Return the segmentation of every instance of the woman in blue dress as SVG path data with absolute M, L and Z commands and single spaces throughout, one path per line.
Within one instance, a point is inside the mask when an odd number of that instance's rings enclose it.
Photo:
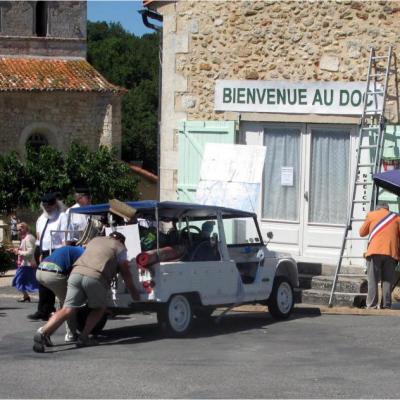
M 30 302 L 29 292 L 33 292 L 37 291 L 39 286 L 36 277 L 36 264 L 34 256 L 36 239 L 29 231 L 29 226 L 24 222 L 22 222 L 17 225 L 17 230 L 21 241 L 19 247 L 13 251 L 17 256 L 17 269 L 11 285 L 23 294 L 23 297 L 17 301 L 19 302 Z

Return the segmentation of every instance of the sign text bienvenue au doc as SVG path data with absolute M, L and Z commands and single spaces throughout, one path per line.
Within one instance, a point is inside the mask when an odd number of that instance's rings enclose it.
M 366 82 L 301 82 L 277 81 L 231 80 L 217 80 L 215 91 L 215 110 L 220 111 L 260 112 L 271 113 L 316 114 L 347 115 L 358 115 L 362 114 L 366 89 Z M 368 95 L 368 110 L 381 109 L 383 94 Z M 381 87 L 376 87 L 374 91 L 382 90 Z

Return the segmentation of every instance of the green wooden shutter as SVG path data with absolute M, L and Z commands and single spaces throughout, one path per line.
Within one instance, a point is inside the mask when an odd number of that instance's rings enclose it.
M 177 193 L 177 197 L 178 201 L 187 202 L 194 202 L 197 186 L 199 181 L 201 164 L 205 145 L 207 143 L 222 143 L 235 144 L 235 121 L 182 121 L 179 127 L 179 140 L 178 144 L 179 148 L 178 178 Z

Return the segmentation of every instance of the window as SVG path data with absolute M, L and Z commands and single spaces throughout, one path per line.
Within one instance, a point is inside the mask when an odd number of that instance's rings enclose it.
M 47 139 L 43 134 L 37 133 L 33 133 L 27 140 L 26 144 L 26 148 L 29 148 L 36 152 L 38 152 L 42 146 L 50 145 Z
M 40 37 L 44 37 L 47 36 L 47 6 L 46 1 L 38 1 L 36 5 L 35 21 L 35 25 L 36 35 Z
M 350 134 L 349 130 L 343 129 L 312 129 L 312 142 L 311 155 L 310 180 L 309 223 L 345 224 L 347 216 L 349 168 L 349 156 Z
M 262 217 L 271 220 L 275 220 L 298 221 L 299 217 L 300 165 L 300 130 L 296 128 L 280 127 L 272 127 L 265 130 L 264 135 L 264 144 L 267 149 L 264 171 L 264 189 Z M 285 169 L 291 171 L 291 182 L 282 184 L 282 173 Z
M 244 218 L 224 219 L 223 222 L 224 230 L 226 238 L 226 242 L 228 246 L 247 246 L 253 244 L 258 245 L 262 242 L 255 222 L 254 218 L 250 217 L 242 217 Z

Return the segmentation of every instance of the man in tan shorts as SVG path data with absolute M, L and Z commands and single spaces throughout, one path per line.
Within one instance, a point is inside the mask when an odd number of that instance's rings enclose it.
M 68 286 L 67 293 L 63 308 L 55 313 L 45 325 L 38 330 L 34 336 L 34 342 L 33 351 L 38 352 L 44 352 L 48 339 L 57 329 L 65 321 L 80 307 L 87 303 L 92 310 L 88 315 L 85 326 L 77 342 L 78 348 L 98 344 L 95 340 L 89 337 L 90 333 L 105 312 L 107 303 L 107 294 L 111 281 L 119 270 L 134 301 L 139 299 L 139 294 L 133 283 L 129 268 L 127 257 L 127 250 L 125 246 L 125 236 L 118 232 L 113 232 L 107 237 L 96 237 L 89 242 L 83 255 L 75 262 L 73 270 L 68 280 Z

